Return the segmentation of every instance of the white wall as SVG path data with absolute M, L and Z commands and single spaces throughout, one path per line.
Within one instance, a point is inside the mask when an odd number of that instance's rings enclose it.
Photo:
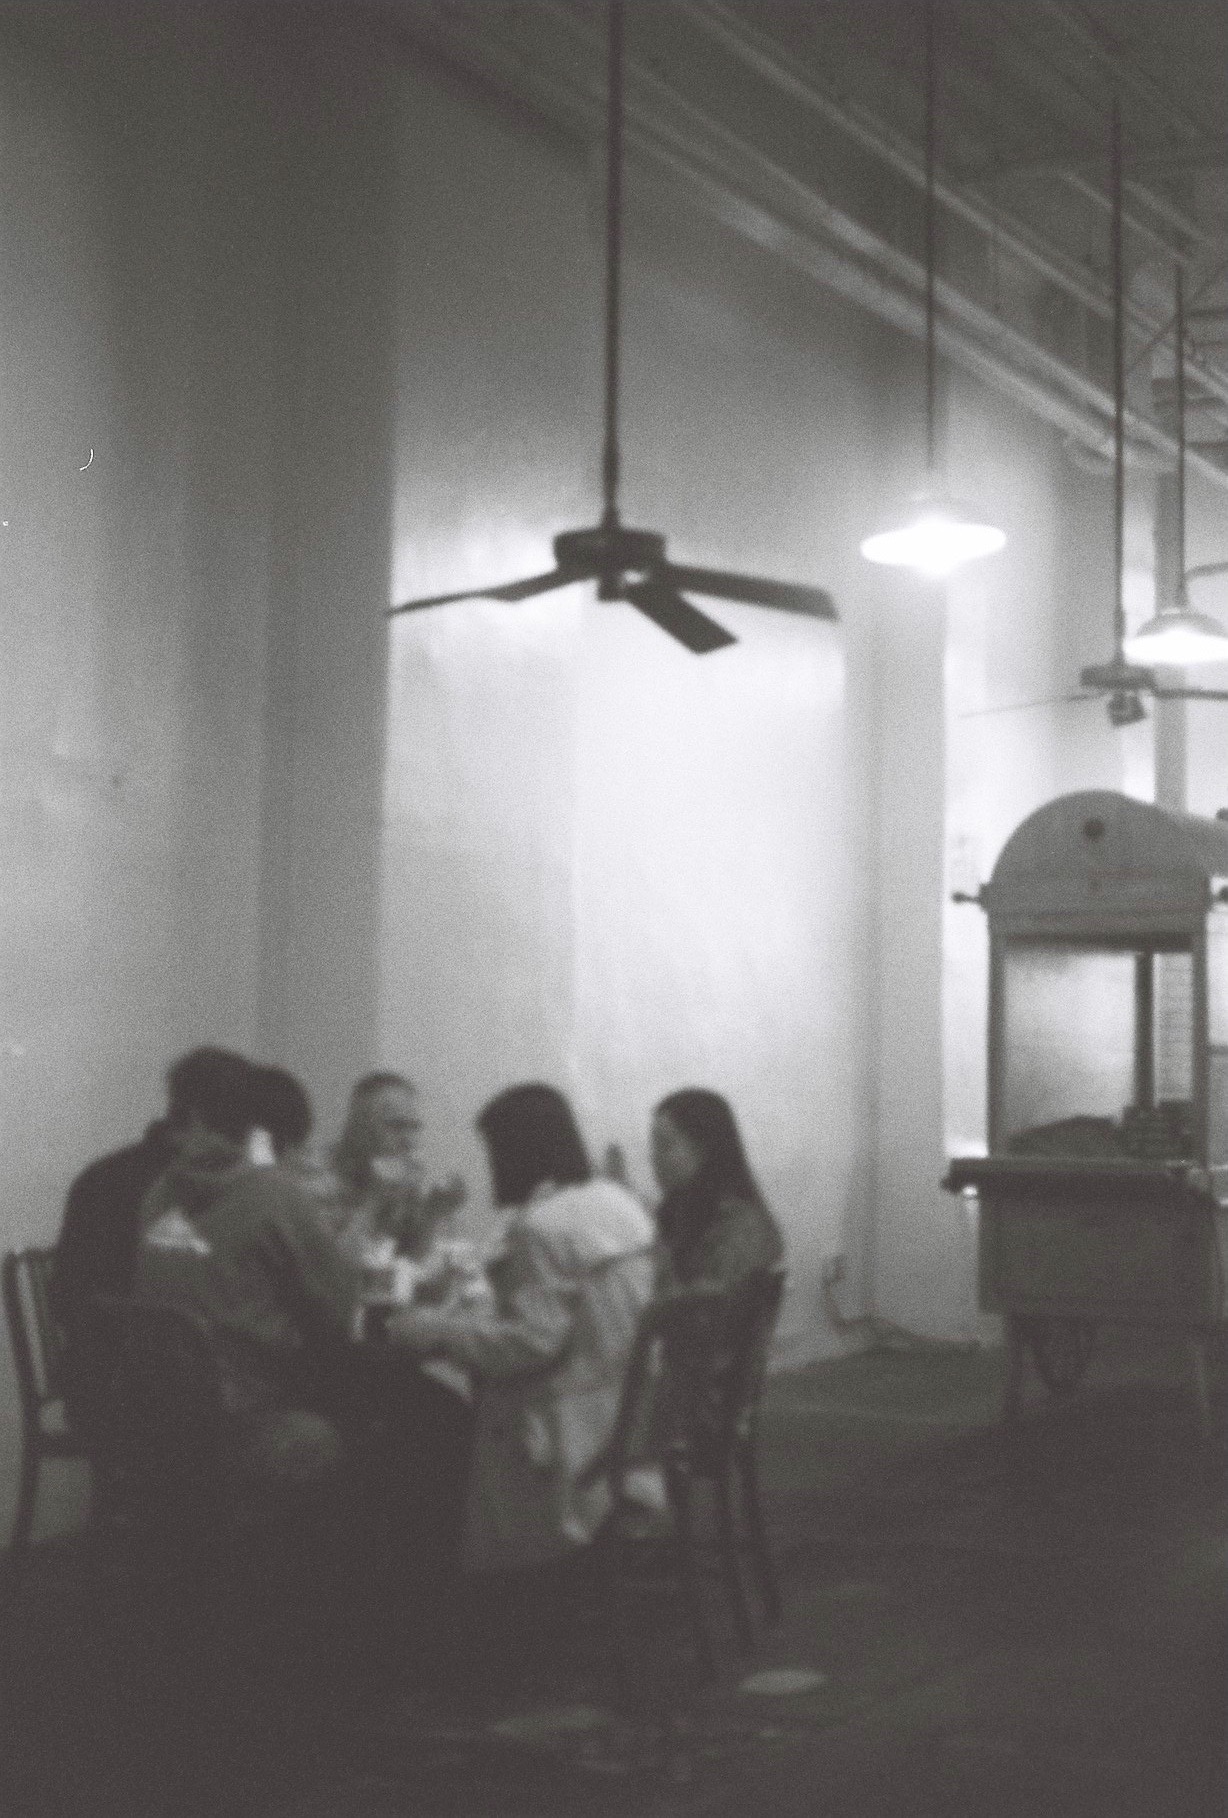
M 174 46 L 142 76 L 86 15 L 53 14 L 45 37 L 10 34 L 0 64 L 6 129 L 1 316 L 5 661 L 1 667 L 4 1025 L 0 1053 L 5 1222 L 10 1239 L 51 1236 L 67 1179 L 93 1152 L 138 1129 L 159 1104 L 159 1076 L 168 1056 L 192 1039 L 246 1039 L 255 981 L 258 774 L 264 669 L 261 524 L 251 482 L 260 465 L 260 376 L 253 339 L 240 316 L 228 350 L 240 395 L 221 383 L 208 344 L 223 282 L 237 279 L 187 251 L 179 223 L 201 194 L 184 138 L 174 159 L 146 155 L 183 98 L 184 58 Z M 236 172 L 226 156 L 213 169 L 219 187 L 197 217 L 207 246 Z M 69 61 L 55 28 L 74 43 Z
M 0 1122 L 0 1238 L 4 1247 L 54 1238 L 68 1181 L 88 1159 L 136 1136 L 161 1106 L 161 1073 L 174 1055 L 204 1040 L 231 1043 L 301 1068 L 331 1125 L 348 1081 L 371 1062 L 389 506 L 387 305 L 389 136 L 378 61 L 325 10 L 300 9 L 289 42 L 274 16 L 238 6 L 174 7 L 154 3 L 0 8 L 0 112 L 6 163 L 0 194 L 0 557 L 6 659 L 0 667 Z M 0 1350 L 0 1529 L 13 1476 L 17 1428 L 6 1343 Z
M 768 1196 L 786 1226 L 794 1267 L 782 1354 L 807 1356 L 832 1345 L 819 1309 L 818 1262 L 834 1250 L 859 1252 L 864 1227 L 868 957 L 864 936 L 868 780 L 846 712 L 845 647 L 863 636 L 855 550 L 860 474 L 848 465 L 862 403 L 862 328 L 844 313 L 816 324 L 809 297 L 790 277 L 640 191 L 633 170 L 626 306 L 625 517 L 666 530 L 677 557 L 821 581 L 835 589 L 846 622 L 842 629 L 733 606 L 715 609 L 741 640 L 735 649 L 696 660 L 624 606 L 599 606 L 585 587 L 514 608 L 481 601 L 395 621 L 390 699 L 381 1052 L 422 1081 L 433 1164 L 464 1167 L 480 1203 L 487 1185 L 471 1122 L 487 1096 L 518 1078 L 547 1077 L 571 1092 L 595 1152 L 618 1139 L 646 1192 L 648 1112 L 668 1089 L 709 1083 L 731 1096 Z M 599 435 L 599 245 L 582 166 L 548 139 L 426 74 L 407 75 L 404 96 L 402 367 L 394 590 L 398 598 L 549 567 L 549 535 L 596 518 Z

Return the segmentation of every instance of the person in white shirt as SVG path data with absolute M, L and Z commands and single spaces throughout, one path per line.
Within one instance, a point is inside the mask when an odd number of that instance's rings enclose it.
M 478 1383 L 478 1414 L 465 1534 L 465 1561 L 473 1570 L 535 1566 L 574 1553 L 594 1538 L 610 1506 L 605 1483 L 584 1476 L 612 1435 L 635 1332 L 654 1289 L 654 1221 L 624 1185 L 594 1175 L 570 1108 L 561 1094 L 545 1084 L 514 1085 L 489 1103 L 476 1121 L 487 1148 L 496 1205 L 512 1210 L 490 1300 L 406 1309 L 388 1323 L 389 1340 L 422 1353 L 444 1356 L 472 1373 Z

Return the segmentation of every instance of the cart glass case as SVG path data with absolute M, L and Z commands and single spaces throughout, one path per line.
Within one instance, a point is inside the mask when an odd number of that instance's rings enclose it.
M 1141 938 L 1117 942 L 1006 936 L 1001 956 L 1002 994 L 1001 1148 L 1012 1154 L 1193 1159 L 1193 955 L 1189 943 Z

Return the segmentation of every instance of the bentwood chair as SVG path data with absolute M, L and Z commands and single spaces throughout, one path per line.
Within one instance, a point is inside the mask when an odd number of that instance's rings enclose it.
M 778 1318 L 786 1282 L 786 1270 L 779 1268 L 755 1272 L 731 1297 L 726 1366 L 719 1376 L 708 1419 L 697 1434 L 692 1463 L 694 1474 L 712 1482 L 721 1512 L 723 1549 L 735 1560 L 744 1552 L 749 1557 L 762 1607 L 769 1621 L 779 1621 L 782 1611 L 779 1584 L 762 1510 L 758 1478 L 758 1424 L 770 1342 Z M 738 1578 L 739 1629 L 745 1646 L 752 1634 Z M 735 1487 L 740 1504 L 741 1528 L 739 1532 L 733 1509 Z
M 625 1584 L 663 1560 L 688 1613 L 697 1662 L 705 1678 L 714 1672 L 714 1653 L 708 1620 L 703 1554 L 714 1553 L 741 1650 L 751 1652 L 755 1633 L 742 1575 L 742 1558 L 749 1555 L 763 1608 L 770 1620 L 780 1616 L 780 1594 L 759 1499 L 757 1468 L 757 1420 L 769 1341 L 784 1290 L 784 1270 L 759 1272 L 734 1292 L 701 1285 L 661 1297 L 646 1310 L 637 1333 L 612 1441 L 588 1475 L 607 1482 L 612 1509 L 596 1545 L 607 1615 L 614 1632 L 620 1675 L 627 1685 L 629 1638 L 623 1614 Z M 666 1526 L 647 1524 L 636 1490 L 636 1476 L 655 1467 L 664 1481 L 668 1506 Z M 698 1491 L 702 1484 L 709 1492 L 716 1522 L 711 1546 L 704 1546 L 698 1518 Z
M 18 1494 L 8 1550 L 9 1572 L 18 1573 L 28 1551 L 42 1463 L 47 1459 L 74 1460 L 90 1458 L 90 1447 L 68 1426 L 63 1403 L 64 1338 L 50 1295 L 54 1251 L 33 1247 L 4 1254 L 2 1266 L 2 1292 L 16 1372 L 22 1422 L 22 1450 Z

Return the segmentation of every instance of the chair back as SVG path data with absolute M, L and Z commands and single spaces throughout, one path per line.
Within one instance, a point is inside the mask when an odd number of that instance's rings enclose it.
M 787 1279 L 787 1270 L 782 1266 L 754 1272 L 735 1294 L 735 1305 L 731 1317 L 731 1360 L 724 1408 L 731 1438 L 745 1444 L 753 1439 L 766 1375 L 769 1348 L 782 1303 Z
M 229 1422 L 219 1361 L 210 1327 L 202 1318 L 168 1305 L 129 1303 L 122 1310 L 123 1357 L 118 1404 L 118 1444 L 127 1468 L 154 1504 L 173 1502 L 179 1512 L 203 1517 L 215 1510 L 227 1487 Z
M 697 1323 L 708 1318 L 708 1307 L 691 1315 L 689 1311 L 696 1296 L 677 1295 L 652 1300 L 642 1312 L 625 1374 L 617 1417 L 609 1442 L 585 1475 L 586 1479 L 605 1478 L 617 1503 L 626 1498 L 628 1475 L 641 1464 L 658 1460 L 666 1428 L 660 1411 L 665 1379 L 666 1332 L 675 1346 L 678 1342 L 676 1335 L 690 1317 Z
M 784 1293 L 786 1270 L 780 1268 L 757 1272 L 735 1291 L 701 1283 L 654 1298 L 642 1315 L 628 1365 L 616 1423 L 609 1443 L 587 1475 L 605 1477 L 618 1501 L 625 1493 L 628 1474 L 642 1464 L 659 1461 L 669 1468 L 704 1474 L 738 1445 L 752 1442 L 766 1368 L 767 1349 Z
M 62 1329 L 53 1309 L 51 1286 L 54 1250 L 33 1247 L 5 1253 L 2 1265 L 2 1291 L 24 1422 L 37 1427 L 43 1409 L 62 1397 L 64 1345 Z
M 661 1405 L 668 1431 L 668 1448 L 677 1464 L 700 1476 L 721 1471 L 735 1450 L 753 1442 L 765 1374 L 768 1347 L 783 1296 L 786 1273 L 780 1268 L 753 1272 L 739 1287 L 724 1291 L 701 1285 L 665 1299 L 661 1305 L 660 1322 L 662 1360 Z

